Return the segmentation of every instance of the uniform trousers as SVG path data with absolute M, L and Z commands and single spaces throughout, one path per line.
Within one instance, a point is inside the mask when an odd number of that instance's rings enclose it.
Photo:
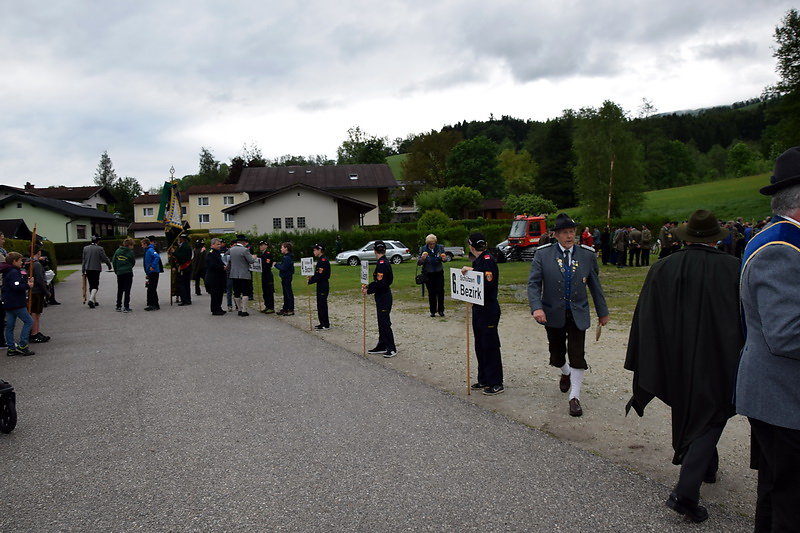
M 117 288 L 116 307 L 119 308 L 123 306 L 123 302 L 125 308 L 130 308 L 130 296 L 133 279 L 133 272 L 127 272 L 129 273 L 117 274 Z
M 698 503 L 701 484 L 706 477 L 716 473 L 718 469 L 719 459 L 716 447 L 725 426 L 723 424 L 719 426 L 711 426 L 702 434 L 690 443 L 682 459 L 679 479 L 675 487 L 675 493 L 679 496 Z
M 628 261 L 628 266 L 640 266 L 641 250 L 642 249 L 634 247 L 629 249 L 628 256 L 629 254 Z
M 189 268 L 177 271 L 176 282 L 177 295 L 181 302 L 185 304 L 191 303 L 191 272 Z
M 377 346 L 382 349 L 391 350 L 396 350 L 395 341 L 391 327 L 391 321 L 390 317 L 393 300 L 391 291 L 383 293 L 375 293 L 374 296 L 376 307 L 379 338 Z
M 292 278 L 281 278 L 281 283 L 284 301 L 283 306 L 283 311 L 294 311 L 294 305 L 295 305 L 293 292 L 292 285 Z
M 488 386 L 503 385 L 503 373 L 498 326 L 501 312 L 498 302 L 484 306 L 473 305 L 472 323 L 475 346 L 475 352 L 478 363 L 478 383 Z
M 330 327 L 328 307 L 329 282 L 316 282 L 316 300 L 319 322 L 319 324 L 326 327 Z
M 578 328 L 575 324 L 571 310 L 567 310 L 566 313 L 564 326 L 559 328 L 545 326 L 548 339 L 550 358 L 550 365 L 560 368 L 565 364 L 568 356 L 570 367 L 577 369 L 589 369 L 585 359 L 585 331 Z
M 210 295 L 210 311 L 213 313 L 219 313 L 223 311 L 222 306 L 223 296 L 225 292 L 225 282 L 223 281 L 218 282 L 206 283 L 206 288 Z
M 428 294 L 430 314 L 444 313 L 444 274 L 443 270 L 438 272 L 426 272 L 426 279 L 425 283 Z
M 252 280 L 250 279 L 231 278 L 232 280 L 232 284 L 233 294 L 235 298 L 239 298 L 243 296 L 253 299 L 253 289 Z
M 753 418 L 749 418 L 751 426 L 751 467 L 758 467 L 757 498 L 754 532 L 785 532 L 796 531 L 800 522 L 800 430 L 779 427 Z
M 146 305 L 152 307 L 159 308 L 157 289 L 158 285 L 159 277 L 159 273 L 147 273 L 147 288 Z
M 265 309 L 270 310 L 274 310 L 275 305 L 274 300 L 274 280 L 273 276 L 271 272 L 267 273 L 262 273 L 262 294 L 264 302 Z
M 651 250 L 648 248 L 642 248 L 641 251 L 641 266 L 649 266 L 650 262 L 650 254 Z
M 85 270 L 89 291 L 99 289 L 99 284 L 100 270 Z

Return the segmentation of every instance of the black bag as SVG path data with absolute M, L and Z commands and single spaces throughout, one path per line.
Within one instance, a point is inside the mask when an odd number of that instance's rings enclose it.
M 0 432 L 5 433 L 9 433 L 15 428 L 17 421 L 17 415 L 15 403 L 15 393 L 13 387 L 7 382 L 0 380 Z
M 427 280 L 427 275 L 425 271 L 421 271 L 423 272 L 418 272 L 415 277 L 415 283 L 418 285 L 424 285 L 424 284 Z

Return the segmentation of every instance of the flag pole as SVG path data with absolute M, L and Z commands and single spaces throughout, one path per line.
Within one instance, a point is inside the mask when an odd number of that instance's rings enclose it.
M 36 239 L 37 227 L 35 223 L 32 233 L 29 258 L 30 260 L 29 267 L 29 277 L 33 275 L 33 257 L 36 243 Z M 27 310 L 29 315 L 32 307 L 32 294 L 30 290 L 28 291 Z
M 466 380 L 467 394 L 471 396 L 471 387 L 470 380 L 471 376 L 470 367 L 470 347 L 469 330 L 470 308 L 470 304 L 467 302 L 465 302 L 465 320 L 466 342 Z

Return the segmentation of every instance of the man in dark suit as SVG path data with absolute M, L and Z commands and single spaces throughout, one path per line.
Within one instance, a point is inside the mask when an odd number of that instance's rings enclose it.
M 210 295 L 210 309 L 213 316 L 224 316 L 227 312 L 222 309 L 222 301 L 227 282 L 225 265 L 222 259 L 221 250 L 223 243 L 221 239 L 214 237 L 211 241 L 211 251 L 205 256 L 205 286 Z
M 560 391 L 569 393 L 569 415 L 582 416 L 580 393 L 584 372 L 588 367 L 585 358 L 585 333 L 590 325 L 590 320 L 587 287 L 591 293 L 600 324 L 605 325 L 609 321 L 608 310 L 599 279 L 596 255 L 592 247 L 576 245 L 576 222 L 563 212 L 557 216 L 554 228 L 555 242 L 537 248 L 532 264 L 528 284 L 528 297 L 533 318 L 547 329 L 551 365 L 561 369 Z
M 800 277 L 800 147 L 792 147 L 777 158 L 771 184 L 762 188 L 760 193 L 772 196 L 771 205 L 774 215 L 770 224 L 748 242 L 743 258 L 741 274 L 741 301 L 746 333 L 736 384 L 736 412 L 749 418 L 752 434 L 751 466 L 758 469 L 758 478 L 755 531 L 797 531 L 800 521 L 800 382 L 800 286 L 797 282 Z

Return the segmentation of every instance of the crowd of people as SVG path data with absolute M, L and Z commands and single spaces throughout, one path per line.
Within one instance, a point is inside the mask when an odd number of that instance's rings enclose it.
M 633 373 L 632 396 L 625 409 L 641 416 L 654 397 L 671 407 L 673 462 L 681 466 L 678 482 L 664 503 L 693 522 L 706 521 L 709 512 L 699 502 L 702 483 L 716 483 L 719 464 L 717 445 L 728 419 L 737 413 L 749 417 L 752 434 L 751 465 L 758 470 L 756 531 L 791 531 L 800 523 L 800 343 L 797 285 L 790 281 L 800 270 L 800 149 L 792 148 L 778 158 L 771 181 L 760 193 L 772 196 L 773 216 L 758 223 L 723 221 L 707 210 L 696 210 L 684 223 L 667 222 L 659 230 L 660 257 L 648 271 L 633 315 L 624 367 Z M 569 416 L 583 416 L 580 394 L 587 364 L 585 338 L 591 324 L 589 293 L 601 328 L 610 320 L 600 280 L 598 260 L 618 266 L 648 266 L 654 235 L 646 225 L 577 231 L 578 224 L 564 213 L 558 215 L 546 242 L 537 247 L 528 278 L 528 299 L 532 319 L 546 329 L 550 365 L 557 369 L 558 390 L 567 395 Z M 264 313 L 275 313 L 273 266 L 279 271 L 284 303 L 276 315 L 294 315 L 292 243 L 280 243 L 281 259 L 273 259 L 269 242 L 260 241 L 256 252 L 243 234 L 230 243 L 213 237 L 207 250 L 202 240 L 191 247 L 186 233 L 168 251 L 179 306 L 192 305 L 192 280 L 196 296 L 201 294 L 201 279 L 210 297 L 211 315 L 222 316 L 236 309 L 240 318 L 249 316 L 249 302 L 253 300 L 253 271 L 261 271 Z M 9 357 L 33 355 L 28 343 L 49 341 L 41 331 L 42 308 L 56 303 L 41 249 L 37 247 L 27 263 L 20 253 L 4 251 L 4 237 L 0 234 L 0 266 L 5 343 Z M 499 270 L 482 233 L 473 233 L 468 240 L 472 262 L 460 270 L 483 272 L 485 304 L 473 307 L 472 322 L 479 373 L 471 388 L 490 396 L 505 392 L 499 331 L 501 308 L 498 300 Z M 130 312 L 130 294 L 135 263 L 133 239 L 126 239 L 109 259 L 95 239 L 83 249 L 82 272 L 88 285 L 87 307 L 97 309 L 100 272 L 104 263 L 117 277 L 116 312 Z M 398 354 L 391 322 L 393 273 L 383 240 L 374 242 L 375 265 L 371 282 L 362 286 L 362 293 L 374 295 L 378 332 L 378 343 L 367 353 L 393 357 Z M 427 236 L 417 258 L 428 293 L 430 317 L 444 316 L 444 263 L 449 260 L 434 234 Z M 331 268 L 322 243 L 313 247 L 316 264 L 306 283 L 315 286 L 319 330 L 330 329 L 328 302 Z M 153 237 L 142 239 L 147 290 L 147 311 L 160 310 L 157 287 L 164 268 Z M 22 322 L 20 337 L 14 338 L 16 321 Z M 228 310 L 221 308 L 226 293 Z

